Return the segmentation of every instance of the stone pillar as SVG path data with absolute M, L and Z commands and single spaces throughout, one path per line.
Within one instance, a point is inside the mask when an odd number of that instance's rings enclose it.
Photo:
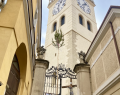
M 77 85 L 78 93 L 77 91 L 78 94 L 76 95 L 91 95 L 91 90 L 90 77 L 90 66 L 87 64 L 82 63 L 75 65 L 74 70 L 74 71 L 77 75 Z
M 36 65 L 35 66 L 34 77 L 33 82 L 31 95 L 43 95 L 44 91 L 45 79 L 46 69 L 48 68 L 49 64 L 50 63 L 46 60 L 40 59 L 36 59 L 35 61 Z

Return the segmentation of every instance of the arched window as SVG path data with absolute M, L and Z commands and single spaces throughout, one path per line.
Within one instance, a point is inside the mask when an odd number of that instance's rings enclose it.
M 64 23 L 65 25 L 65 17 L 64 15 L 61 19 L 61 27 Z
M 53 26 L 53 31 L 56 31 L 57 23 L 55 22 Z
M 90 22 L 87 21 L 87 26 L 88 30 L 92 31 L 91 30 L 91 27 Z
M 79 17 L 79 22 L 82 26 L 83 24 L 83 19 L 80 15 Z

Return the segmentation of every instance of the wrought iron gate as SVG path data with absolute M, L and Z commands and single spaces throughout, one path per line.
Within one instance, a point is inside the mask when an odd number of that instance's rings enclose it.
M 67 78 L 76 79 L 76 74 L 69 68 L 65 68 L 65 65 L 61 63 L 61 64 L 58 65 L 58 68 L 53 66 L 49 69 L 48 70 L 46 73 L 46 75 L 45 88 L 44 95 L 61 95 L 62 82 L 62 78 Z M 57 74 L 58 76 L 58 85 L 57 82 Z M 58 88 L 58 92 L 57 94 L 57 90 Z

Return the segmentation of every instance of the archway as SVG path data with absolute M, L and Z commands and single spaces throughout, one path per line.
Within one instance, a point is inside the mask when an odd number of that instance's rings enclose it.
M 27 64 L 27 52 L 26 47 L 24 43 L 21 43 L 19 47 L 17 49 L 14 56 L 12 63 L 11 68 L 8 79 L 6 88 L 6 92 L 5 95 L 22 95 L 24 87 L 25 80 L 26 78 Z M 13 83 L 14 84 L 14 88 L 12 87 L 11 89 L 11 84 L 13 87 Z M 16 62 L 15 64 L 15 60 L 16 58 Z M 13 82 L 17 82 L 15 83 Z
M 19 65 L 16 55 L 14 55 L 14 56 L 11 67 L 8 79 L 6 89 L 5 95 L 16 95 L 17 93 L 20 80 L 20 72 Z
M 18 95 L 22 95 L 23 93 L 23 91 L 25 83 L 26 76 L 27 68 L 27 52 L 26 47 L 24 43 L 21 43 L 19 47 L 18 47 L 16 51 L 16 55 L 18 59 L 20 71 L 20 81 L 18 91 Z

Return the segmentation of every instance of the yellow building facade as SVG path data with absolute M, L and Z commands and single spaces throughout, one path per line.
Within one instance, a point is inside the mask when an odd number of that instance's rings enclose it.
M 34 49 L 35 39 L 37 38 L 33 37 L 37 34 L 37 29 L 36 31 L 34 21 L 34 17 L 36 13 L 37 4 L 37 0 L 27 0 L 29 1 L 23 0 L 0 0 L 2 6 L 2 2 L 4 3 L 3 1 L 7 2 L 5 6 L 1 9 L 0 16 L 0 59 L 0 81 L 2 84 L 2 86 L 0 86 L 0 95 L 30 95 L 32 86 L 33 72 L 33 67 L 35 63 Z M 11 68 L 15 67 L 14 68 L 14 69 Z

